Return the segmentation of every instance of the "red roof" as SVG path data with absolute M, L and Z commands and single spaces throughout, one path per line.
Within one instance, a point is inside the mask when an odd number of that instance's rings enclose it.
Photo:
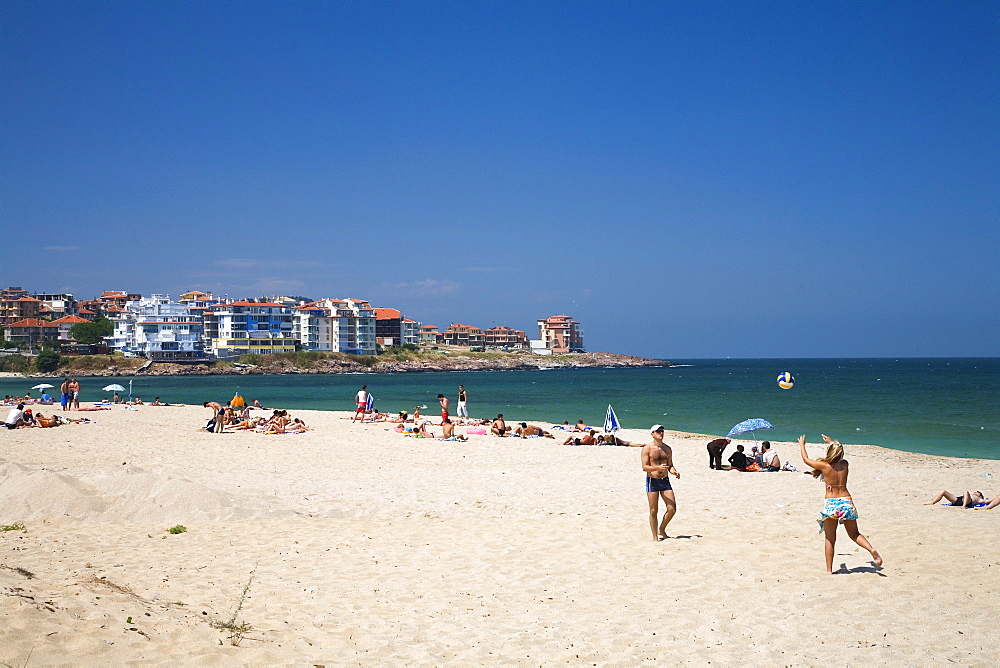
M 424 325 L 419 328 L 422 330 L 437 330 L 437 326 L 433 325 Z
M 401 318 L 401 313 L 399 310 L 388 308 L 378 308 L 374 309 L 376 320 L 382 320 L 397 319 Z
M 53 324 L 72 324 L 83 323 L 90 322 L 86 319 L 75 315 L 68 315 L 52 321 Z
M 95 312 L 84 308 L 80 308 L 82 309 L 79 309 L 79 313 L 84 314 L 94 315 L 96 313 Z
M 58 327 L 58 326 L 48 321 L 32 318 L 28 318 L 6 325 L 7 328 L 46 327 Z

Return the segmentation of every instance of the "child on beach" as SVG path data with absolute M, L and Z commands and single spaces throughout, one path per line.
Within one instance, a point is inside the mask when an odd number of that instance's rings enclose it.
M 821 476 L 826 484 L 825 502 L 818 521 L 825 534 L 825 556 L 827 574 L 833 574 L 832 569 L 838 523 L 843 524 L 851 539 L 871 554 L 875 567 L 881 567 L 883 560 L 879 554 L 859 531 L 857 525 L 858 514 L 847 486 L 849 471 L 848 462 L 843 459 L 844 452 L 841 443 L 822 434 L 823 440 L 829 445 L 825 457 L 815 460 L 809 458 L 805 447 L 806 437 L 802 434 L 799 439 L 801 457 L 806 465 L 813 467 L 812 476 L 817 477 Z

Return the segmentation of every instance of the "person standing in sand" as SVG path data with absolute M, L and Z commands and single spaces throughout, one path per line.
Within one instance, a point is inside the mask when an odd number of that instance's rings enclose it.
M 61 407 L 63 411 L 67 410 L 71 400 L 71 396 L 69 388 L 70 383 L 70 379 L 66 377 L 60 387 L 61 399 Z
M 79 400 L 80 384 L 77 379 L 72 378 L 68 386 L 70 394 L 71 410 L 79 410 Z
M 834 555 L 838 523 L 843 524 L 851 539 L 871 554 L 875 567 L 882 567 L 883 560 L 879 554 L 859 531 L 857 525 L 858 514 L 847 486 L 849 468 L 847 460 L 843 459 L 844 452 L 842 444 L 823 434 L 822 439 L 829 445 L 825 457 L 815 460 L 809 458 L 806 449 L 806 437 L 802 434 L 799 438 L 801 456 L 806 465 L 813 467 L 812 476 L 817 477 L 821 476 L 826 484 L 825 502 L 819 520 L 825 535 L 825 556 L 827 573 L 831 575 Z
M 356 411 L 352 419 L 352 423 L 358 418 L 359 414 L 363 423 L 367 407 L 368 394 L 367 391 L 367 386 L 363 385 L 356 396 Z
M 457 415 L 459 417 L 468 418 L 469 416 L 467 409 L 467 394 L 463 385 L 458 385 L 458 392 Z
M 649 522 L 655 541 L 667 540 L 666 528 L 676 512 L 676 499 L 667 475 L 672 474 L 679 480 L 680 476 L 672 461 L 672 449 L 663 442 L 664 426 L 656 424 L 651 429 L 652 442 L 644 446 L 641 452 L 642 467 L 646 474 L 646 489 L 649 508 Z M 658 524 L 658 505 L 661 497 L 666 508 L 662 520 Z
M 442 394 L 438 394 L 438 400 L 441 406 L 441 413 L 442 423 L 449 418 L 449 414 L 450 400 Z

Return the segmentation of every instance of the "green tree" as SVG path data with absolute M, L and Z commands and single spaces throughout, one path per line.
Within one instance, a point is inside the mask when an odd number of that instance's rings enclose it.
M 19 354 L 0 357 L 0 371 L 7 372 L 25 373 L 29 370 L 30 364 L 29 358 Z
M 35 360 L 35 366 L 37 371 L 44 372 L 48 372 L 55 371 L 58 367 L 61 360 L 61 356 L 53 350 L 49 349 L 43 349 L 38 355 Z
M 91 322 L 79 323 L 70 328 L 70 334 L 77 342 L 85 344 L 93 344 L 100 343 L 104 337 L 112 334 L 114 330 L 114 326 L 112 321 L 100 315 L 98 318 Z

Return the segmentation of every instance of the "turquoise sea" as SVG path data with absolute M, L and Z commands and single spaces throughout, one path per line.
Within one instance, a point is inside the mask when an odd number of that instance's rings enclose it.
M 677 361 L 675 367 L 615 369 L 575 369 L 540 371 L 329 375 L 199 376 L 195 377 L 134 377 L 133 392 L 148 402 L 158 395 L 165 401 L 193 404 L 209 400 L 228 400 L 237 390 L 249 400 L 257 397 L 265 406 L 327 410 L 353 410 L 353 397 L 362 384 L 367 384 L 380 410 L 393 412 L 427 405 L 427 413 L 437 413 L 437 393 L 445 393 L 454 403 L 458 384 L 466 385 L 472 417 L 491 417 L 503 412 L 507 417 L 553 423 L 582 419 L 591 424 L 602 424 L 608 403 L 612 404 L 623 427 L 645 429 L 655 422 L 676 430 L 725 435 L 733 425 L 752 416 L 767 419 L 776 430 L 760 432 L 757 439 L 793 440 L 803 432 L 815 443 L 823 432 L 848 443 L 871 444 L 902 450 L 939 455 L 1000 459 L 1000 358 L 895 359 L 738 359 Z M 109 394 L 99 389 L 113 381 L 128 387 L 128 377 L 81 379 L 83 400 L 94 401 Z M 35 383 L 57 380 L 1 378 L 0 394 L 23 394 Z M 779 389 L 775 378 L 782 371 L 791 371 L 796 381 L 792 390 Z

